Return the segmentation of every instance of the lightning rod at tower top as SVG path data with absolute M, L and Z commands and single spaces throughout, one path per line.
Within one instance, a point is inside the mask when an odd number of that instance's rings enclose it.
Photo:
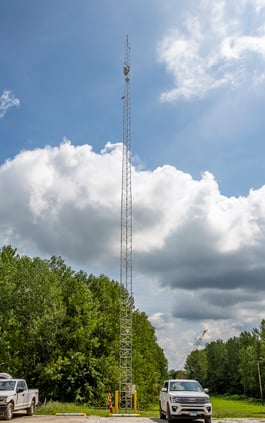
M 120 408 L 125 409 L 132 409 L 132 396 L 133 392 L 132 377 L 132 311 L 133 307 L 132 284 L 132 195 L 131 172 L 131 112 L 130 89 L 130 44 L 127 36 L 125 42 L 123 72 L 124 81 L 123 106 L 123 141 L 122 164 L 122 178 L 121 201 L 121 238 L 120 261 L 120 364 L 120 384 L 119 388 L 120 396 Z

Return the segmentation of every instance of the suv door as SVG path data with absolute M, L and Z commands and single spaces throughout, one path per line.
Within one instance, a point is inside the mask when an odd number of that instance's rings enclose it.
M 162 410 L 165 412 L 167 411 L 167 399 L 168 385 L 168 381 L 165 381 L 163 387 L 162 387 L 160 395 L 161 405 Z

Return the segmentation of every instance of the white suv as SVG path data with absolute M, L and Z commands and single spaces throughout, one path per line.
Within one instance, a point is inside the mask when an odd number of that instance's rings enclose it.
M 208 393 L 208 390 L 202 388 L 198 381 L 189 379 L 174 379 L 170 380 L 166 380 L 164 383 L 160 393 L 160 419 L 166 419 L 171 422 L 175 419 L 187 419 L 191 420 L 198 419 L 204 419 L 205 423 L 211 423 L 212 407 Z

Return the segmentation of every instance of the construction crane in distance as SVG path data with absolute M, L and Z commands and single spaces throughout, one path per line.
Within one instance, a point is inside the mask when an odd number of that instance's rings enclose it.
M 200 346 L 204 337 L 208 331 L 208 329 L 204 329 L 199 336 L 198 336 L 193 344 L 191 349 L 186 352 L 184 356 L 178 363 L 176 369 L 180 368 L 181 363 L 182 364 L 183 368 L 186 360 L 186 359 L 192 352 L 197 350 Z
M 200 335 L 196 340 L 191 351 L 190 352 L 190 353 L 198 349 L 201 344 L 202 341 L 204 337 L 208 331 L 208 329 L 204 329 Z

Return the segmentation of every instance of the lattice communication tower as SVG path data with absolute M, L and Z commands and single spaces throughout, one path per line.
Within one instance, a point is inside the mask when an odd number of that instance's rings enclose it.
M 132 313 L 133 307 L 132 284 L 132 197 L 131 174 L 131 116 L 130 93 L 130 47 L 127 35 L 125 46 L 123 72 L 124 78 L 123 111 L 123 144 L 122 167 L 122 181 L 121 204 L 121 241 L 120 264 L 120 384 L 119 388 L 120 396 L 120 408 L 125 409 L 132 409 Z

